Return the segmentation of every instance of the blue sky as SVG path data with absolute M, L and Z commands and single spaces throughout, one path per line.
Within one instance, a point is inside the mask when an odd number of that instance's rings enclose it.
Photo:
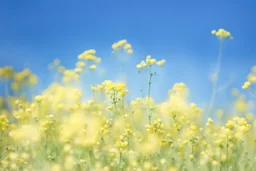
M 136 71 L 135 64 L 149 55 L 159 59 L 165 58 L 167 62 L 166 66 L 158 72 L 158 76 L 154 79 L 152 96 L 161 101 L 166 95 L 167 91 L 176 82 L 185 82 L 191 90 L 192 99 L 198 103 L 202 104 L 209 99 L 211 87 L 208 76 L 214 69 L 217 58 L 219 43 L 218 39 L 210 34 L 211 29 L 224 28 L 231 32 L 235 39 L 224 41 L 223 59 L 220 84 L 225 84 L 230 77 L 234 78 L 231 87 L 241 87 L 251 66 L 256 63 L 256 25 L 255 21 L 256 13 L 256 3 L 252 0 L 243 1 L 233 0 L 222 0 L 208 1 L 202 0 L 186 1 L 160 0 L 156 1 L 150 0 L 111 1 L 97 0 L 78 0 L 74 1 L 60 0 L 46 0 L 42 1 L 28 0 L 21 1 L 15 0 L 0 0 L 0 65 L 12 65 L 17 68 L 28 67 L 40 76 L 42 88 L 46 86 L 50 81 L 47 65 L 56 58 L 61 59 L 66 66 L 72 67 L 76 61 L 77 55 L 87 49 L 94 48 L 102 59 L 106 74 L 105 79 L 117 78 L 116 71 L 119 71 L 119 65 L 111 56 L 111 43 L 126 38 L 133 46 L 135 52 L 130 61 L 126 66 L 126 70 L 132 97 L 139 93 L 142 82 Z M 226 99 L 229 93 L 220 92 L 219 99 Z

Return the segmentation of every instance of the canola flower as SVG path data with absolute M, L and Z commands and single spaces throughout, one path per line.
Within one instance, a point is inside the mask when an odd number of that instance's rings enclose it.
M 29 171 L 83 171 L 87 170 L 104 171 L 170 171 L 189 170 L 193 171 L 218 170 L 253 170 L 256 166 L 255 156 L 256 152 L 255 143 L 256 123 L 253 111 L 251 109 L 252 104 L 243 93 L 248 90 L 252 92 L 255 85 L 256 67 L 254 66 L 248 76 L 247 80 L 242 86 L 243 92 L 233 88 L 232 93 L 234 97 L 232 114 L 229 110 L 217 109 L 216 115 L 204 121 L 204 110 L 189 100 L 189 88 L 184 82 L 175 83 L 168 92 L 168 99 L 162 102 L 156 102 L 151 95 L 151 89 L 152 77 L 155 76 L 154 67 L 163 67 L 166 62 L 164 59 L 159 61 L 149 55 L 136 66 L 139 72 L 148 71 L 148 93 L 147 97 L 136 98 L 128 102 L 125 97 L 129 94 L 128 86 L 123 82 L 118 81 L 106 80 L 101 83 L 91 85 L 91 90 L 96 96 L 84 98 L 88 93 L 75 86 L 81 79 L 83 72 L 87 70 L 93 72 L 102 60 L 97 57 L 95 49 L 89 49 L 78 56 L 78 60 L 74 68 L 69 69 L 61 65 L 61 61 L 56 60 L 50 65 L 51 69 L 55 69 L 61 79 L 53 83 L 41 93 L 29 99 L 17 92 L 37 84 L 37 77 L 28 69 L 17 71 L 9 66 L 0 68 L 0 76 L 4 84 L 8 80 L 10 92 L 6 96 L 0 97 L 0 171 L 14 171 L 18 170 Z M 124 39 L 112 45 L 114 51 L 123 50 L 128 54 L 132 54 L 132 46 Z M 222 39 L 231 37 L 231 33 L 221 29 L 212 33 Z

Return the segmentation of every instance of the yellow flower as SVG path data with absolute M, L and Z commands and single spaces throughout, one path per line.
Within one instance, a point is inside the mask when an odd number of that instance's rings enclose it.
M 96 63 L 100 63 L 101 62 L 101 58 L 96 58 L 95 61 Z
M 248 81 L 251 82 L 256 83 L 256 75 L 250 74 L 248 76 Z
M 231 33 L 221 28 L 222 29 L 219 29 L 216 33 L 216 30 L 214 30 L 213 29 L 212 34 L 216 35 L 216 36 L 221 38 L 222 39 L 229 37 L 232 38 Z
M 117 50 L 119 48 L 117 43 L 115 43 L 112 45 L 112 49 Z
M 160 60 L 159 62 L 158 60 L 156 64 L 159 66 L 163 66 L 164 65 L 166 61 L 164 60 Z
M 82 72 L 82 68 L 75 68 L 75 72 L 77 73 L 81 73 Z
M 124 45 L 124 49 L 127 50 L 132 48 L 131 44 L 128 44 L 128 43 Z
M 124 46 L 127 42 L 128 41 L 124 39 L 122 40 L 121 40 L 117 43 L 119 47 Z
M 14 71 L 12 67 L 10 66 L 5 66 L 2 68 L 0 68 L 0 77 L 4 77 L 2 78 L 7 79 L 13 78 L 12 77 L 14 73 Z
M 91 61 L 97 60 L 95 59 L 97 58 L 93 55 L 86 55 L 85 54 L 84 59 Z
M 212 30 L 211 33 L 211 34 L 215 35 L 217 31 L 216 30 Z
M 13 82 L 11 86 L 14 91 L 17 91 L 20 87 L 18 83 L 17 82 Z
M 132 49 L 128 49 L 127 52 L 129 55 L 133 54 L 133 50 Z
M 174 167 L 171 167 L 167 170 L 170 171 L 178 171 L 178 169 Z
M 40 96 L 36 96 L 35 99 L 36 102 L 41 102 L 43 98 L 43 97 L 39 95 Z
M 30 85 L 34 85 L 37 84 L 38 80 L 36 75 L 30 74 L 32 75 L 30 75 L 28 80 Z
M 147 64 L 150 65 L 154 65 L 156 63 L 156 59 L 152 58 L 147 58 L 146 61 Z
M 248 80 L 247 83 L 246 81 L 242 87 L 244 89 L 248 89 L 251 85 L 251 84 Z
M 96 69 L 96 65 L 92 65 L 89 67 L 91 70 L 95 70 Z
M 143 67 L 142 64 L 138 64 L 137 66 L 136 64 L 137 69 L 141 69 Z
M 77 62 L 76 66 L 81 68 L 85 67 L 85 62 L 80 61 L 78 62 Z
M 92 49 L 90 49 L 86 51 L 85 50 L 84 54 L 89 55 L 95 55 L 96 54 L 96 50 Z
M 147 58 L 145 59 L 151 59 L 151 56 L 149 55 L 145 57 Z

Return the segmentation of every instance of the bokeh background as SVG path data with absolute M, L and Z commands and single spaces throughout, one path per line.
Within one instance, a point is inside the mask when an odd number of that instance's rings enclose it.
M 18 69 L 28 67 L 39 76 L 40 80 L 38 90 L 39 92 L 48 86 L 52 81 L 52 74 L 48 69 L 48 64 L 58 57 L 66 67 L 72 68 L 77 60 L 77 56 L 85 50 L 93 48 L 97 50 L 97 56 L 102 58 L 101 68 L 98 69 L 99 73 L 104 70 L 104 76 L 96 80 L 105 79 L 119 79 L 120 64 L 111 54 L 111 44 L 122 39 L 126 39 L 133 45 L 134 53 L 125 66 L 126 75 L 130 92 L 129 98 L 134 98 L 140 95 L 140 89 L 144 87 L 146 81 L 137 72 L 136 65 L 148 55 L 158 59 L 166 59 L 167 63 L 164 68 L 157 70 L 157 76 L 153 79 L 152 96 L 158 101 L 165 100 L 168 91 L 175 82 L 185 82 L 191 91 L 191 101 L 195 102 L 204 107 L 208 103 L 211 93 L 211 83 L 209 79 L 210 74 L 214 72 L 219 48 L 219 42 L 218 38 L 210 34 L 211 30 L 222 28 L 230 31 L 235 40 L 224 40 L 223 58 L 220 76 L 220 87 L 228 86 L 218 93 L 216 105 L 224 105 L 230 95 L 231 88 L 241 88 L 251 67 L 256 63 L 256 25 L 255 21 L 256 15 L 256 2 L 252 0 L 241 1 L 237 0 L 217 0 L 213 1 L 197 0 L 192 1 L 186 0 L 177 1 L 169 0 L 133 0 L 127 1 L 107 0 L 46 0 L 42 1 L 28 0 L 21 1 L 17 0 L 0 0 L 0 66 L 11 65 Z

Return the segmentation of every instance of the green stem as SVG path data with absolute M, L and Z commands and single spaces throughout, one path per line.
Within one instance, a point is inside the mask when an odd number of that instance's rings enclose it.
M 226 151 L 226 170 L 228 171 L 228 166 L 229 168 L 228 161 L 228 149 L 229 147 L 228 140 L 227 138 Z
M 175 116 L 172 116 L 173 119 L 177 130 L 179 133 L 180 129 L 178 127 L 178 123 L 175 118 Z
M 151 91 L 152 77 L 153 75 L 151 71 L 151 65 L 148 72 L 149 72 L 148 90 L 148 111 L 149 125 L 151 123 L 151 119 L 150 106 L 150 99 Z
M 221 150 L 220 148 L 219 155 L 219 166 L 220 164 L 219 170 L 221 171 Z
M 119 164 L 118 169 L 119 171 L 121 167 L 122 157 L 122 152 L 120 152 Z
M 89 150 L 89 155 L 91 167 L 93 164 L 92 153 L 92 149 Z
M 123 114 L 125 112 L 124 109 L 124 103 L 125 101 L 123 96 L 122 101 L 122 106 Z
M 118 93 L 114 90 L 113 89 L 114 93 L 113 98 L 113 102 L 115 109 L 115 113 L 118 114 L 119 114 L 117 107 L 117 102 L 116 93 Z
M 130 148 L 130 139 L 131 138 L 127 137 L 128 145 L 128 152 Z

